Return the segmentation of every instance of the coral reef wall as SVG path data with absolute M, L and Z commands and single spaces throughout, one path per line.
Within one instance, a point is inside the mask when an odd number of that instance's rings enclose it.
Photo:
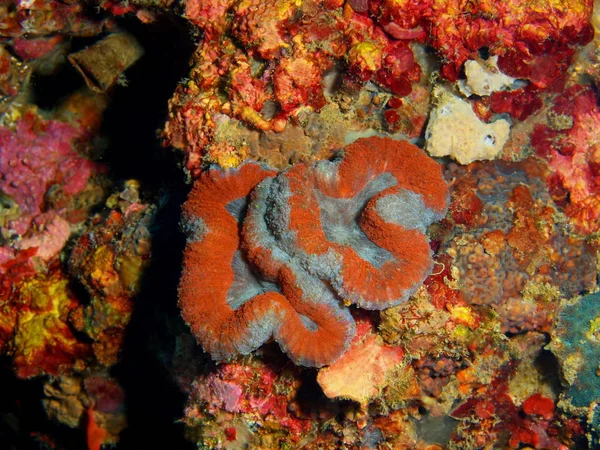
M 68 0 L 7 0 L 0 4 L 0 390 L 0 448 L 100 449 L 104 448 L 297 449 L 594 449 L 600 444 L 600 381 L 598 364 L 600 237 L 600 39 L 600 2 L 591 0 L 346 0 Z

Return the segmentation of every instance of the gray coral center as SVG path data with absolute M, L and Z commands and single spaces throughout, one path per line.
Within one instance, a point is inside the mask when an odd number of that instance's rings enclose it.
M 367 261 L 379 269 L 385 262 L 394 260 L 391 253 L 372 242 L 360 227 L 358 222 L 361 214 L 369 200 L 381 192 L 397 184 L 395 177 L 389 173 L 385 173 L 378 176 L 366 184 L 359 194 L 352 198 L 335 198 L 327 196 L 315 189 L 315 193 L 320 207 L 322 225 L 326 237 L 329 241 L 353 248 L 362 259 Z

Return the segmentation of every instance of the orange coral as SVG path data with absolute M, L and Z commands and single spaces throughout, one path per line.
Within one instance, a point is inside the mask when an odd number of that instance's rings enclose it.
M 255 164 L 246 164 L 231 172 L 206 171 L 196 183 L 184 207 L 184 221 L 189 237 L 180 286 L 180 305 L 185 319 L 204 348 L 216 359 L 226 359 L 253 351 L 272 336 L 297 364 L 319 366 L 330 364 L 344 353 L 354 333 L 354 320 L 327 286 L 331 286 L 341 298 L 367 309 L 380 309 L 405 301 L 425 278 L 432 267 L 431 252 L 423 229 L 446 212 L 447 190 L 438 165 L 418 148 L 408 143 L 379 138 L 359 140 L 345 149 L 343 158 L 332 162 L 324 161 L 313 166 L 300 164 L 277 176 Z M 248 196 L 257 183 L 249 202 Z
M 239 252 L 239 219 L 227 210 L 233 208 L 244 208 L 242 204 L 252 189 L 266 177 L 273 174 L 254 164 L 246 164 L 237 170 L 227 173 L 205 172 L 195 185 L 184 207 L 184 213 L 190 238 L 185 252 L 184 269 L 179 289 L 181 312 L 205 350 L 217 359 L 228 359 L 238 354 L 247 354 L 263 344 L 272 335 L 297 363 L 320 366 L 331 362 L 340 356 L 353 332 L 353 322 L 347 313 L 336 311 L 333 305 L 307 303 L 299 286 L 300 282 L 289 267 L 268 255 L 263 258 L 272 264 L 261 264 L 261 271 L 279 281 L 285 296 L 257 282 Z M 253 283 L 259 285 L 249 286 L 250 298 L 232 297 L 229 292 L 236 291 L 234 283 Z M 255 260 L 270 250 L 260 247 L 253 256 Z M 305 325 L 306 321 L 316 324 L 317 330 Z M 327 295 L 323 285 L 320 293 Z

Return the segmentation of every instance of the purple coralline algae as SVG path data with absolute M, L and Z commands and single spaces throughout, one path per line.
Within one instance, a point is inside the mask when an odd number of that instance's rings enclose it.
M 24 117 L 18 120 L 12 128 L 4 126 L 0 127 L 0 146 L 2 150 L 2 157 L 0 161 L 0 189 L 6 202 L 14 203 L 15 212 L 14 217 L 3 217 L 1 228 L 4 239 L 11 241 L 24 236 L 30 229 L 35 219 L 43 215 L 45 202 L 49 196 L 54 198 L 75 196 L 84 190 L 90 177 L 98 167 L 95 163 L 77 153 L 73 147 L 73 141 L 83 136 L 81 130 L 67 123 L 55 120 L 45 120 L 27 112 Z

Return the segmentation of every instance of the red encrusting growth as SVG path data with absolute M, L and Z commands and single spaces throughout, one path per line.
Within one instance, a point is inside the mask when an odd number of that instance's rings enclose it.
M 538 156 L 548 161 L 551 173 L 547 180 L 553 199 L 565 212 L 579 232 L 586 234 L 600 231 L 600 148 L 597 137 L 597 129 L 600 122 L 600 109 L 597 104 L 597 98 L 592 88 L 576 85 L 566 90 L 554 99 L 554 105 L 547 114 L 548 118 L 547 123 L 536 124 L 531 136 L 531 144 Z

